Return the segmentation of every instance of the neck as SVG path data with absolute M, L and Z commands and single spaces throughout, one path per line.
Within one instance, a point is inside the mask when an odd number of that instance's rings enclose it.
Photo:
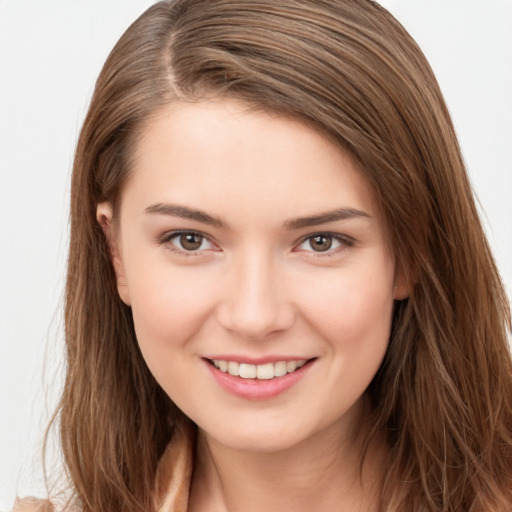
M 373 441 L 369 446 L 361 467 L 363 435 L 342 437 L 333 429 L 321 432 L 297 446 L 277 452 L 267 453 L 241 452 L 221 445 L 200 431 L 198 439 L 196 464 L 192 484 L 189 506 L 189 512 L 217 511 L 222 512 L 275 512 L 284 510 L 326 512 L 378 511 L 385 443 L 381 439 Z

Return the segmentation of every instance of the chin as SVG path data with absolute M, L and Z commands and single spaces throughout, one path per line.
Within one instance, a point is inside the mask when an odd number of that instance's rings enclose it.
M 209 434 L 201 429 L 203 435 L 205 435 L 206 439 L 231 450 L 238 452 L 269 454 L 283 452 L 301 444 L 307 436 L 292 432 L 273 429 L 269 431 L 265 428 L 255 428 L 242 431 L 236 431 L 222 432 L 218 436 Z
M 267 454 L 283 452 L 294 449 L 305 448 L 324 444 L 328 446 L 339 445 L 342 441 L 341 437 L 347 434 L 347 423 L 360 425 L 359 421 L 360 417 L 360 409 L 356 403 L 346 414 L 337 417 L 325 418 L 321 421 L 313 421 L 314 414 L 301 416 L 300 411 L 294 415 L 287 414 L 286 418 L 260 414 L 253 417 L 241 418 L 223 423 L 205 425 L 206 429 L 199 426 L 200 434 L 213 443 L 234 451 Z

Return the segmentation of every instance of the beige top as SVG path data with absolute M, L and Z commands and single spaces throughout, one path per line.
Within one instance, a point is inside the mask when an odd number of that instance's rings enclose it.
M 157 470 L 155 493 L 155 509 L 159 512 L 186 512 L 188 507 L 188 498 L 193 462 L 193 436 L 190 429 L 177 430 L 161 458 Z M 49 500 L 39 500 L 35 498 L 24 498 L 15 502 L 12 512 L 55 512 L 55 508 Z

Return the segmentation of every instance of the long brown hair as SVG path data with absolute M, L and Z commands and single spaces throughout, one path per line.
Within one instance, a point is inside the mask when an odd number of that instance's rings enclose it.
M 74 500 L 85 512 L 152 511 L 152 493 L 157 462 L 182 415 L 150 375 L 137 345 L 130 309 L 119 299 L 105 236 L 96 220 L 97 203 L 109 200 L 116 211 L 141 128 L 146 120 L 166 103 L 178 100 L 192 101 L 211 94 L 239 98 L 259 108 L 285 113 L 306 122 L 351 152 L 359 161 L 383 212 L 389 243 L 410 284 L 410 298 L 396 304 L 390 347 L 380 370 L 367 391 L 372 427 L 368 438 L 385 433 L 389 447 L 381 509 L 391 512 L 431 511 L 456 512 L 506 511 L 512 506 L 512 367 L 507 342 L 511 322 L 508 302 L 481 225 L 449 114 L 434 76 L 420 49 L 400 24 L 372 0 L 180 0 L 155 4 L 126 31 L 111 53 L 99 77 L 78 144 L 73 171 L 71 199 L 71 236 L 66 294 L 67 379 L 58 414 L 63 452 L 74 491 Z

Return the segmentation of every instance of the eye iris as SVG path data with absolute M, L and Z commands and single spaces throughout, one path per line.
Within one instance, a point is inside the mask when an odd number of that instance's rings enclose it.
M 332 245 L 332 237 L 322 235 L 318 235 L 311 238 L 309 242 L 312 249 L 317 252 L 322 252 L 326 251 L 330 249 Z
M 199 249 L 202 243 L 203 236 L 196 234 L 190 233 L 188 234 L 182 234 L 180 237 L 180 243 L 182 247 L 186 250 L 192 251 Z

